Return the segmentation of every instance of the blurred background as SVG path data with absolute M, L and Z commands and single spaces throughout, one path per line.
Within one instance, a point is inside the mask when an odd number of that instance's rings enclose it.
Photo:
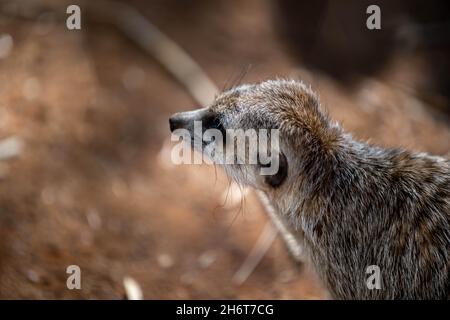
M 222 0 L 80 1 L 0 0 L 0 298 L 60 299 L 64 298 L 125 299 L 138 287 L 146 299 L 230 298 L 265 299 L 323 299 L 325 295 L 311 270 L 292 263 L 280 239 L 260 244 L 267 221 L 262 207 L 251 190 L 238 190 L 224 175 L 220 168 L 206 165 L 172 165 L 170 158 L 171 149 L 168 118 L 172 113 L 196 108 L 212 94 L 211 89 L 196 72 L 203 72 L 220 89 L 247 82 L 254 82 L 277 77 L 300 79 L 312 85 L 332 117 L 358 138 L 385 146 L 399 146 L 444 156 L 450 156 L 450 11 L 448 1 L 366 1 Z M 70 3 L 81 7 L 81 30 L 67 30 L 66 9 Z M 366 9 L 372 3 L 381 8 L 381 30 L 368 30 Z M 66 269 L 70 264 L 81 267 L 81 290 L 68 290 Z M 244 275 L 240 274 L 253 247 L 263 257 Z M 195 63 L 193 70 L 185 65 L 178 49 L 188 54 Z

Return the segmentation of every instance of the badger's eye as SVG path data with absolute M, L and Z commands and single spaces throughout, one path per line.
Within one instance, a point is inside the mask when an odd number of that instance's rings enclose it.
M 214 129 L 218 129 L 222 134 L 225 134 L 225 129 L 221 120 L 220 116 L 216 116 L 211 122 L 210 128 Z
M 265 176 L 265 181 L 270 187 L 275 188 L 279 187 L 285 180 L 287 178 L 288 170 L 288 163 L 285 155 L 281 152 L 279 153 L 278 170 L 273 175 L 269 175 Z M 267 165 L 265 164 L 260 164 L 261 167 L 269 167 L 273 164 L 271 163 Z
M 213 112 L 209 112 L 201 119 L 204 130 L 211 129 L 217 129 L 224 133 L 224 128 L 222 124 L 221 119 L 219 114 Z
M 220 131 L 222 135 L 222 143 L 225 144 L 226 142 L 226 131 L 223 125 L 220 114 L 214 113 L 213 112 L 206 114 L 202 119 L 202 123 L 203 131 L 205 131 L 209 129 L 215 129 Z

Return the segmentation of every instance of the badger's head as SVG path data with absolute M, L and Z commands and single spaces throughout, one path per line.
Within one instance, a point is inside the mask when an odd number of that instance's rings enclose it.
M 243 85 L 219 94 L 209 107 L 192 111 L 177 113 L 170 118 L 170 129 L 175 135 L 180 136 L 192 146 L 215 163 L 223 165 L 227 174 L 239 183 L 269 192 L 283 189 L 300 174 L 312 159 L 302 158 L 305 153 L 326 152 L 338 136 L 332 132 L 338 127 L 331 124 L 322 112 L 317 98 L 310 88 L 299 82 L 283 80 L 273 80 L 251 85 Z

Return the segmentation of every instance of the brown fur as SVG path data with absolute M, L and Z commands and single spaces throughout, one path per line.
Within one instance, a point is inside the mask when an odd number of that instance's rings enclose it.
M 224 165 L 226 172 L 240 183 L 250 185 L 262 191 L 285 227 L 283 231 L 293 237 L 300 250 L 288 246 L 302 253 L 302 258 L 311 263 L 333 298 L 342 299 L 444 299 L 450 295 L 450 160 L 400 149 L 384 149 L 357 141 L 347 134 L 322 111 L 317 96 L 303 84 L 295 81 L 275 80 L 253 85 L 245 85 L 221 94 L 207 110 L 215 115 L 224 129 L 233 128 L 275 128 L 280 130 L 280 149 L 286 160 L 286 176 L 282 176 L 282 183 L 274 187 L 258 176 L 258 172 L 253 165 Z M 381 271 L 381 289 L 368 289 L 366 268 L 371 265 L 378 265 Z

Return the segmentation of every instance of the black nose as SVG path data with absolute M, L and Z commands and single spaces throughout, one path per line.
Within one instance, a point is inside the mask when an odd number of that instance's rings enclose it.
M 169 123 L 171 132 L 177 129 L 186 129 L 192 133 L 194 132 L 194 122 L 199 121 L 201 122 L 201 127 L 203 132 L 208 129 L 219 129 L 224 135 L 225 131 L 218 115 L 206 108 L 190 111 L 177 113 L 173 115 L 169 118 Z
M 177 115 L 175 115 L 171 117 L 170 116 L 169 121 L 170 131 L 173 132 L 173 131 L 182 127 L 182 123 Z
M 169 118 L 169 123 L 171 132 L 172 132 L 177 129 L 186 129 L 190 130 L 193 125 L 194 120 L 201 120 L 201 116 L 195 117 L 195 112 L 193 111 L 189 111 L 187 112 L 180 112 L 173 115 Z
M 172 132 L 177 129 L 186 129 L 193 132 L 194 128 L 194 121 L 201 121 L 203 126 L 207 125 L 207 123 L 213 114 L 206 108 L 202 108 L 204 109 L 199 109 L 191 111 L 177 113 L 171 116 L 169 120 L 170 129 Z

